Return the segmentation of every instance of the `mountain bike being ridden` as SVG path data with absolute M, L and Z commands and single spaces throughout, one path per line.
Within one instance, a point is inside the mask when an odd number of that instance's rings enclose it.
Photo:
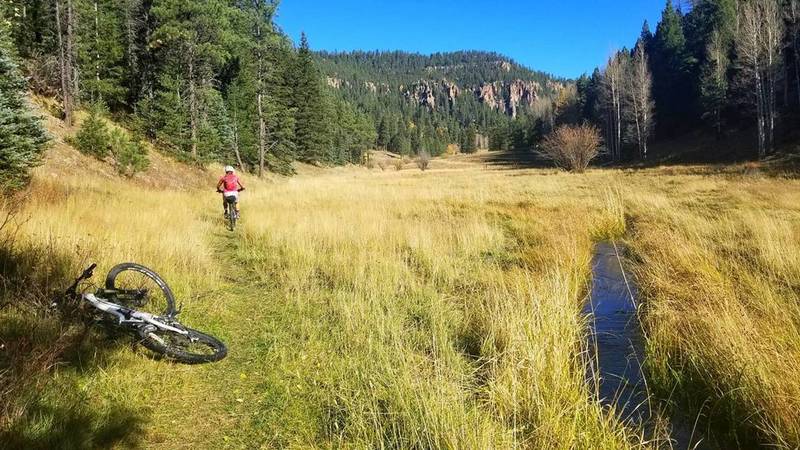
M 207 363 L 222 360 L 227 354 L 227 348 L 221 341 L 210 335 L 187 327 L 178 322 L 176 317 L 181 311 L 175 308 L 175 299 L 172 290 L 160 276 L 149 268 L 133 263 L 123 263 L 112 268 L 106 277 L 105 287 L 93 293 L 78 292 L 78 287 L 84 281 L 92 278 L 96 263 L 87 268 L 52 306 L 79 306 L 78 302 L 93 309 L 98 318 L 110 319 L 114 325 L 128 329 L 138 335 L 138 342 L 148 349 L 174 361 L 189 364 Z
M 239 192 L 246 190 L 232 166 L 229 165 L 225 167 L 225 175 L 220 178 L 217 185 L 217 192 L 221 193 L 223 197 L 223 212 L 225 219 L 230 219 L 232 213 L 237 220 L 240 214 L 239 203 Z M 232 205 L 234 211 L 230 211 Z

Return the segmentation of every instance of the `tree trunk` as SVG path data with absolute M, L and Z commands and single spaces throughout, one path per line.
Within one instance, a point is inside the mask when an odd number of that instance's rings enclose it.
M 800 48 L 795 44 L 794 56 L 795 78 L 798 101 L 798 106 L 800 109 Z
M 647 134 L 643 136 L 642 143 L 642 150 L 643 148 L 642 157 L 645 161 L 648 156 L 648 149 L 647 145 L 648 141 L 650 128 L 649 127 L 649 120 L 651 120 L 650 115 L 647 108 L 649 108 L 649 95 L 647 100 L 645 101 L 648 102 L 645 106 L 643 117 L 643 130 L 647 132 Z
M 756 70 L 756 76 L 755 87 L 757 102 L 757 117 L 758 139 L 758 155 L 759 159 L 763 159 L 766 153 L 765 119 L 764 118 L 765 113 L 764 102 L 764 96 L 760 72 Z
M 259 140 L 259 177 L 263 177 L 265 169 L 266 144 L 267 136 L 266 123 L 263 110 L 263 91 L 264 81 L 263 83 L 264 74 L 263 48 L 261 24 L 261 18 L 257 16 L 256 23 L 256 38 L 258 47 L 257 56 L 258 60 L 257 71 L 257 106 L 258 118 Z
M 617 95 L 616 120 L 616 141 L 617 153 L 616 159 L 618 162 L 621 158 L 622 141 L 621 126 L 622 121 L 621 100 L 619 92 Z
M 241 158 L 239 147 L 239 143 L 238 122 L 237 118 L 236 105 L 234 105 L 233 114 L 233 147 L 235 154 L 236 159 L 240 170 L 245 171 L 246 169 Z
M 773 53 L 771 49 L 767 48 L 766 74 L 765 78 L 767 85 L 766 101 L 767 137 L 767 152 L 771 154 L 774 149 L 774 144 L 775 110 L 776 106 L 775 95 L 775 61 L 773 61 Z M 766 30 L 768 42 L 770 43 L 774 40 L 772 34 L 774 31 L 768 25 Z
M 99 14 L 98 1 L 94 0 L 94 11 L 95 33 L 95 80 L 97 83 L 95 90 L 99 87 L 100 75 L 100 61 L 99 44 L 100 40 L 99 35 Z M 92 93 L 94 99 L 95 92 Z
M 189 93 L 190 121 L 191 143 L 191 155 L 196 161 L 198 157 L 197 146 L 197 113 L 196 88 L 194 76 L 194 62 L 193 53 L 190 51 L 188 69 Z
M 73 103 L 78 103 L 79 85 L 78 81 L 79 77 L 78 69 L 74 62 L 74 48 L 73 50 L 74 41 L 73 36 L 74 20 L 72 4 L 72 0 L 67 0 L 66 36 L 66 48 L 67 68 L 70 72 L 71 92 L 71 99 Z
M 263 114 L 262 95 L 259 91 L 257 98 L 257 105 L 259 121 L 259 177 L 262 177 L 264 172 L 265 166 L 266 140 L 266 126 Z
M 61 90 L 64 114 L 64 120 L 67 126 L 72 126 L 73 122 L 72 113 L 71 86 L 69 78 L 70 69 L 68 67 L 68 63 L 66 59 L 66 53 L 64 39 L 64 33 L 61 21 L 61 0 L 55 0 L 57 33 L 60 56 L 59 61 L 61 84 Z
M 639 150 L 639 154 L 640 158 L 644 159 L 644 152 L 643 145 L 642 134 L 640 126 L 640 121 L 638 113 L 636 113 L 635 124 L 637 136 L 637 142 Z

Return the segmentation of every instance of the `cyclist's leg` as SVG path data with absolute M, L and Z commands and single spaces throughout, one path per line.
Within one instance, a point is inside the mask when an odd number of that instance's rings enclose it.
M 223 213 L 226 217 L 228 213 L 227 201 L 226 197 L 223 195 L 222 195 Z

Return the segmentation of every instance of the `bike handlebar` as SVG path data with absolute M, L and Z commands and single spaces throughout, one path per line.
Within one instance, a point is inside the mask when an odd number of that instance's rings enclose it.
M 93 276 L 93 272 L 97 265 L 96 263 L 92 263 L 82 274 L 80 278 L 81 279 L 87 279 L 92 277 Z
M 94 275 L 94 271 L 97 267 L 97 263 L 92 263 L 92 265 L 86 268 L 70 287 L 68 287 L 64 293 L 68 298 L 76 296 L 78 293 L 78 286 L 83 280 L 87 280 Z M 53 308 L 57 307 L 60 301 L 57 297 L 49 307 Z
M 97 265 L 95 262 L 86 269 L 83 272 L 65 292 L 68 295 L 75 295 L 77 292 L 77 288 L 81 281 L 91 278 L 93 276 L 93 272 Z

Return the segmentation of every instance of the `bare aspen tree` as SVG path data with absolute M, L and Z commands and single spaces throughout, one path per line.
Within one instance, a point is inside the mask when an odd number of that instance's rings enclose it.
M 602 87 L 602 100 L 606 111 L 607 131 L 607 146 L 613 160 L 618 161 L 621 157 L 622 146 L 623 92 L 628 62 L 628 55 L 624 52 L 618 52 L 609 59 L 604 73 Z
M 776 0 L 754 0 L 740 4 L 738 32 L 736 38 L 736 47 L 744 83 L 750 88 L 756 108 L 756 118 L 758 133 L 758 150 L 759 158 L 763 158 L 774 149 L 774 134 L 776 117 L 775 90 L 776 79 L 782 63 L 780 53 L 783 34 L 783 23 L 779 6 Z
M 764 30 L 764 50 L 766 57 L 766 69 L 765 78 L 767 82 L 767 102 L 766 106 L 767 120 L 768 151 L 774 151 L 775 145 L 775 132 L 777 111 L 776 100 L 776 91 L 777 79 L 782 70 L 783 62 L 781 53 L 785 28 L 781 12 L 781 8 L 777 0 L 763 0 Z
M 647 146 L 653 126 L 654 104 L 652 97 L 652 75 L 650 71 L 644 43 L 640 41 L 637 45 L 627 71 L 625 91 L 626 111 L 627 118 L 632 127 L 640 158 L 647 159 Z

